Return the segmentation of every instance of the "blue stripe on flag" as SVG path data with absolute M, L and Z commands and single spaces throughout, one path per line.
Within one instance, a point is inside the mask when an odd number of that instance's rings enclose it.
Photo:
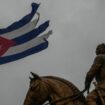
M 2 57 L 0 57 L 0 64 L 2 64 L 6 63 L 20 59 L 32 54 L 39 52 L 47 48 L 48 46 L 48 41 L 46 40 L 45 42 L 39 45 L 29 49 L 23 52 L 16 54 L 8 56 Z
M 5 33 L 10 32 L 23 26 L 29 22 L 30 22 L 33 17 L 35 14 L 39 6 L 39 4 L 33 3 L 30 5 L 32 6 L 32 10 L 31 13 L 30 13 L 22 18 L 22 19 L 16 22 L 15 22 L 6 28 L 0 29 L 0 34 L 4 34 Z
M 46 30 L 49 25 L 49 21 L 47 21 L 42 24 L 37 28 L 33 30 L 32 31 L 25 34 L 19 37 L 13 39 L 11 39 L 17 43 L 14 45 L 14 46 L 25 43 L 26 42 L 36 37 L 40 34 Z

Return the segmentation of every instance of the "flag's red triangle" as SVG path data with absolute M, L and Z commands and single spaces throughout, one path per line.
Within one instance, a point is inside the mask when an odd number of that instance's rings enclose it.
M 0 56 L 2 56 L 9 48 L 15 44 L 15 41 L 10 40 L 2 37 L 0 35 Z

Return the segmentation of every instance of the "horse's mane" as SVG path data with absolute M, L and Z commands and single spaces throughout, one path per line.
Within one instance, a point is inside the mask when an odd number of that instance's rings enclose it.
M 29 72 L 32 74 L 33 78 L 32 78 L 30 77 L 31 80 L 34 79 L 34 80 L 39 78 L 43 78 L 41 79 L 46 78 L 56 80 L 57 80 L 65 84 L 73 90 L 71 91 L 75 94 L 80 92 L 78 88 L 73 84 L 69 81 L 63 78 L 62 78 L 55 76 L 41 76 L 41 77 L 38 75 L 32 72 Z
M 62 78 L 54 76 L 45 76 L 41 78 L 47 78 L 60 81 L 62 82 L 71 88 L 74 94 L 79 93 L 80 92 L 78 88 L 73 84 L 69 81 L 64 79 L 65 78 Z
M 80 101 L 85 103 L 84 99 L 85 101 L 85 98 L 83 94 L 79 95 L 80 93 L 80 91 L 74 84 L 67 80 L 66 79 L 54 76 L 45 76 L 40 78 L 46 78 L 60 81 L 68 86 L 69 86 L 75 96 L 77 94 L 80 96 L 78 98 Z M 77 102 L 76 100 L 75 102 Z

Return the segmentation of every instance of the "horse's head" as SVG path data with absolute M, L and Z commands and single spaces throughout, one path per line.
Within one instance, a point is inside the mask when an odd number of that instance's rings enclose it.
M 36 74 L 35 75 L 32 71 L 31 74 L 33 77 L 30 77 L 30 86 L 27 94 L 24 102 L 24 105 L 42 105 L 46 100 L 47 102 L 48 96 L 48 90 L 46 85 L 42 79 Z

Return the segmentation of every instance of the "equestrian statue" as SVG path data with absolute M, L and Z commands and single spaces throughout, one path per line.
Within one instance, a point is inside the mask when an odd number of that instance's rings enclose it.
M 26 95 L 26 97 L 24 101 L 23 105 L 105 105 L 105 69 L 105 44 L 104 43 L 100 44 L 99 44 L 96 49 L 96 56 L 92 65 L 89 71 L 87 72 L 85 80 L 85 87 L 83 91 L 80 91 L 74 84 L 67 80 L 59 77 L 53 76 L 40 76 L 32 72 L 31 73 L 32 76 L 28 78 L 30 78 L 30 84 L 29 89 Z M 89 94 L 89 89 L 91 84 L 93 80 L 94 78 L 96 81 L 95 83 L 94 81 L 95 89 L 91 91 Z M 88 94 L 86 98 L 83 94 L 86 90 Z

